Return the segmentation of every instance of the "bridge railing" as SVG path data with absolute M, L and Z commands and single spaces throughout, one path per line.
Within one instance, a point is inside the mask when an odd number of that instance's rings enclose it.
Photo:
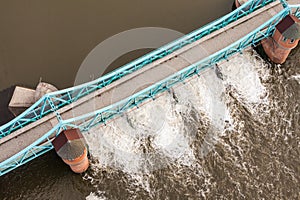
M 50 93 L 45 95 L 23 113 L 8 123 L 0 127 L 0 139 L 25 126 L 40 119 L 45 116 L 53 112 L 59 117 L 58 109 L 66 105 L 68 105 L 89 94 L 112 83 L 117 80 L 140 69 L 146 65 L 151 63 L 172 53 L 177 50 L 202 38 L 217 30 L 218 30 L 250 13 L 251 13 L 264 6 L 277 0 L 252 0 L 244 4 L 234 11 L 209 24 L 178 39 L 173 42 L 162 47 L 126 65 L 93 81 L 81 85 L 58 91 Z
M 57 134 L 66 126 L 62 124 L 59 124 L 53 128 L 48 132 L 40 138 L 30 145 L 23 150 L 16 154 L 12 157 L 8 159 L 1 163 L 0 164 L 0 176 L 1 176 L 26 163 L 47 152 L 53 149 L 53 145 L 52 145 L 50 136 Z
M 300 8 L 300 5 L 287 7 L 251 33 L 232 44 L 226 48 L 221 50 L 206 58 L 192 65 L 157 83 L 137 93 L 126 99 L 104 108 L 78 117 L 62 121 L 56 126 L 36 141 L 23 150 L 0 164 L 0 176 L 26 163 L 44 153 L 52 149 L 51 138 L 59 133 L 62 129 L 73 128 L 79 128 L 83 131 L 87 131 L 92 127 L 100 123 L 104 123 L 114 117 L 123 113 L 127 110 L 132 108 L 148 100 L 154 99 L 156 95 L 167 90 L 175 84 L 195 75 L 221 61 L 225 60 L 230 56 L 237 53 L 250 46 L 255 44 L 273 33 L 276 25 L 281 19 L 288 15 L 291 10 L 289 9 Z
M 298 18 L 300 18 L 300 4 L 297 4 L 293 5 L 289 4 L 286 0 L 280 0 L 280 1 L 284 8 L 289 7 L 290 9 L 290 14 L 292 14 Z
M 300 4 L 296 4 L 298 5 L 289 5 L 289 6 L 291 9 L 291 14 L 295 15 L 297 18 L 300 18 Z

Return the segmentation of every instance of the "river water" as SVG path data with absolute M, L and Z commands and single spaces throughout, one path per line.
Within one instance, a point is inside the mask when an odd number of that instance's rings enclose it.
M 300 47 L 292 52 L 285 65 L 279 66 L 272 66 L 254 51 L 250 50 L 241 55 L 234 56 L 230 61 L 222 64 L 218 70 L 214 69 L 207 70 L 199 77 L 194 77 L 161 96 L 154 101 L 128 113 L 105 126 L 95 127 L 86 134 L 86 139 L 89 145 L 91 161 L 91 166 L 87 172 L 81 175 L 74 175 L 53 151 L 19 168 L 0 178 L 0 199 L 7 199 L 299 199 L 300 195 L 299 183 L 300 179 L 300 126 L 299 108 L 300 86 Z M 170 1 L 158 2 L 135 1 L 117 4 L 107 1 L 71 1 L 58 2 L 54 1 L 39 5 L 30 1 L 17 2 L 11 1 L 4 3 L 2 17 L 0 23 L 11 28 L 1 33 L 1 55 L 6 57 L 0 67 L 6 74 L 1 73 L 1 88 L 20 83 L 33 87 L 40 76 L 61 88 L 73 84 L 76 70 L 89 51 L 100 42 L 111 35 L 130 28 L 145 26 L 157 26 L 166 27 L 186 33 L 230 11 L 233 2 L 213 0 L 204 2 L 196 1 L 175 2 Z M 62 73 L 57 73 L 55 69 L 61 69 Z M 13 15 L 9 10 L 15 10 Z M 38 60 L 33 59 L 38 54 Z M 20 72 L 16 72 L 17 66 Z

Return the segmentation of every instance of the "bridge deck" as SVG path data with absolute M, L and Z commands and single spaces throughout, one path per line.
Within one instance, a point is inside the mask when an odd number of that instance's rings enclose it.
M 251 14 L 246 16 L 239 20 L 191 44 L 186 46 L 179 50 L 161 59 L 156 61 L 133 73 L 113 83 L 106 87 L 84 97 L 73 104 L 62 108 L 59 111 L 63 119 L 67 119 L 97 110 L 112 104 L 126 98 L 152 84 L 158 82 L 180 70 L 228 46 L 246 35 L 258 27 L 282 10 L 282 5 L 277 1 Z M 10 135 L 1 139 L 0 140 L 0 163 L 23 149 L 39 138 L 55 126 L 58 122 L 56 115 L 52 113 L 38 121 L 32 123 L 27 126 L 16 131 Z

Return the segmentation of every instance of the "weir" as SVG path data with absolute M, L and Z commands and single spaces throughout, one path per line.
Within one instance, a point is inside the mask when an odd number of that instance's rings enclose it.
M 227 60 L 233 55 L 251 46 L 256 45 L 262 40 L 272 35 L 277 24 L 285 17 L 290 14 L 300 17 L 299 10 L 300 5 L 292 5 L 295 1 L 288 1 L 290 5 L 286 6 L 282 1 L 267 0 L 263 1 L 248 1 L 231 13 L 153 52 L 109 74 L 94 81 L 75 87 L 51 93 L 45 95 L 29 109 L 6 125 L 0 127 L 0 147 L 1 151 L 0 158 L 0 176 L 18 167 L 52 149 L 53 149 L 52 141 L 62 130 L 77 128 L 84 132 L 99 124 L 107 123 L 115 117 L 147 101 L 154 99 L 156 95 L 168 90 L 175 84 L 195 75 L 199 75 L 201 71 L 216 64 Z M 136 86 L 144 86 L 137 89 Z

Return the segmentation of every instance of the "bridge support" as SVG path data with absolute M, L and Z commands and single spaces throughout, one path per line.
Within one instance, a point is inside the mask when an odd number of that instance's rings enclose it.
M 246 0 L 235 0 L 235 7 L 237 8 L 241 6 L 242 5 L 248 1 Z
M 53 145 L 57 153 L 62 159 L 65 163 L 69 165 L 73 172 L 78 173 L 82 173 L 86 171 L 89 166 L 89 162 L 87 156 L 87 147 L 84 138 L 79 129 L 68 129 L 70 130 L 65 130 L 60 133 L 52 142 Z
M 16 85 L 12 96 L 8 106 L 9 110 L 11 111 L 14 116 L 16 116 L 20 114 L 37 101 L 44 95 L 51 92 L 57 91 L 56 87 L 48 83 L 42 82 L 41 82 L 37 85 L 36 90 L 35 90 L 23 87 L 17 86 Z
M 35 96 L 35 101 L 37 101 L 44 95 L 51 92 L 57 91 L 58 89 L 54 86 L 48 83 L 42 82 L 41 82 L 37 85 L 36 89 L 35 94 L 34 98 Z
M 20 114 L 33 104 L 35 103 L 34 94 L 35 96 L 35 90 L 30 89 L 28 88 L 17 86 L 15 86 L 14 89 L 13 94 L 10 101 L 8 105 L 8 108 L 13 115 L 16 116 Z
M 263 48 L 265 52 L 272 62 L 276 63 L 277 64 L 281 64 L 285 62 L 291 50 L 297 46 L 300 38 L 300 20 L 296 17 L 292 15 L 288 15 L 280 22 L 278 24 L 272 37 L 267 38 L 261 41 Z

